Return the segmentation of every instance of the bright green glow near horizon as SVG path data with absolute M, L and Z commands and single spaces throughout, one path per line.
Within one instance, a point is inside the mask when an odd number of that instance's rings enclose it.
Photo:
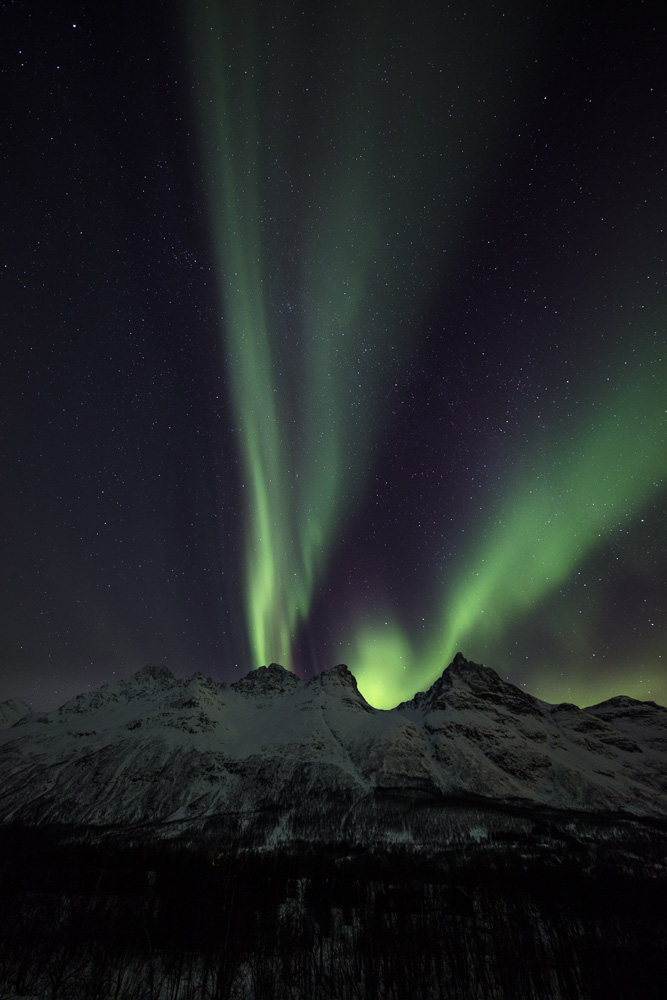
M 407 700 L 428 683 L 423 683 L 421 678 L 430 676 L 433 681 L 447 664 L 443 662 L 435 673 L 422 661 L 422 670 L 418 668 L 418 661 L 407 634 L 394 622 L 387 619 L 378 621 L 375 625 L 367 625 L 358 629 L 350 647 L 345 649 L 343 658 L 353 665 L 359 689 L 369 704 L 377 708 L 386 709 L 392 708 L 402 701 Z
M 443 596 L 437 626 L 415 649 L 404 632 L 394 621 L 360 629 L 350 648 L 360 689 L 376 707 L 391 707 L 434 681 L 456 652 L 500 638 L 508 626 L 523 617 L 539 614 L 542 603 L 558 588 L 566 584 L 591 556 L 613 540 L 614 533 L 624 532 L 662 492 L 667 464 L 667 437 L 666 404 L 667 366 L 664 360 L 648 355 L 643 364 L 621 367 L 621 380 L 602 398 L 588 405 L 588 416 L 575 428 L 560 427 L 559 441 L 550 440 L 549 431 L 539 431 L 541 438 L 520 473 L 505 485 L 506 501 L 499 503 L 486 521 L 473 527 L 479 541 L 468 555 L 464 569 L 454 570 L 457 577 L 452 591 Z M 586 684 L 582 684 L 580 692 L 567 700 L 586 701 Z
M 442 276 L 442 251 L 470 208 L 466 202 L 486 161 L 498 152 L 500 131 L 511 127 L 511 112 L 504 116 L 479 101 L 474 63 L 487 67 L 491 44 L 485 35 L 468 37 L 466 24 L 451 20 L 452 67 L 443 60 L 439 35 L 418 22 L 406 22 L 400 6 L 386 10 L 369 2 L 363 12 L 323 11 L 326 39 L 308 36 L 311 26 L 297 5 L 274 11 L 253 3 L 191 1 L 193 68 L 225 336 L 224 352 L 245 477 L 246 506 L 244 586 L 248 637 L 255 666 L 275 659 L 290 668 L 294 635 L 308 616 L 314 591 L 332 554 L 339 529 L 366 487 L 383 399 L 410 347 L 418 318 Z M 313 65 L 313 44 L 322 46 L 318 81 L 300 72 L 301 61 Z M 398 42 L 406 53 L 398 73 L 386 70 Z M 507 32 L 499 66 L 517 46 L 515 33 Z

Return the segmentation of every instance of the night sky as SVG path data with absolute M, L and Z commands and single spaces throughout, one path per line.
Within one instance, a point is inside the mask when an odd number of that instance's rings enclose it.
M 2 5 L 2 264 L 0 296 L 2 619 L 0 698 L 22 697 L 42 709 L 152 662 L 229 681 L 273 660 L 307 675 L 346 661 L 371 704 L 387 708 L 433 682 L 458 649 L 544 700 L 588 704 L 622 693 L 667 704 L 667 353 L 665 326 L 667 35 L 660 4 L 634 2 L 619 13 L 581 1 L 478 3 L 404 2 L 307 3 L 198 0 L 36 5 L 26 1 Z

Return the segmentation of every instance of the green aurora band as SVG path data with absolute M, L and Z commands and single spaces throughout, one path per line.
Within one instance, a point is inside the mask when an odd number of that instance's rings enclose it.
M 239 435 L 246 497 L 245 598 L 248 639 L 255 666 L 275 659 L 291 668 L 293 644 L 335 546 L 340 527 L 366 488 L 383 400 L 399 373 L 417 326 L 443 276 L 443 252 L 475 214 L 470 204 L 480 169 L 502 145 L 501 130 L 511 128 L 512 116 L 478 100 L 496 58 L 504 66 L 518 40 L 510 28 L 493 39 L 462 22 L 452 26 L 451 57 L 444 63 L 438 34 L 405 20 L 403 4 L 323 14 L 327 33 L 318 70 L 323 77 L 308 87 L 306 71 L 313 43 L 306 17 L 290 3 L 263 11 L 250 0 L 245 3 L 192 1 L 188 7 L 195 95 L 218 273 L 226 371 Z M 398 47 L 407 64 L 393 65 L 386 53 Z M 474 109 L 475 130 L 467 127 Z
M 360 631 L 345 652 L 357 666 L 355 672 L 361 689 L 369 702 L 377 707 L 391 707 L 434 682 L 459 648 L 481 648 L 488 639 L 496 639 L 525 615 L 539 615 L 544 603 L 618 533 L 625 533 L 664 491 L 667 460 L 666 362 L 657 343 L 642 361 L 620 367 L 618 382 L 587 407 L 588 414 L 576 429 L 558 428 L 560 442 L 539 436 L 539 447 L 533 443 L 531 455 L 506 490 L 508 498 L 487 514 L 485 523 L 473 527 L 474 536 L 482 539 L 469 554 L 464 570 L 457 570 L 454 589 L 442 599 L 433 633 L 415 648 L 402 626 L 388 618 Z M 579 702 L 600 693 L 579 684 Z M 624 678 L 624 694 L 629 685 Z

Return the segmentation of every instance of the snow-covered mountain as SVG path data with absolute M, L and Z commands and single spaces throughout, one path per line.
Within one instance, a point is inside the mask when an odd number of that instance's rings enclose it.
M 254 671 L 235 684 L 219 684 L 200 674 L 177 680 L 166 667 L 149 666 L 122 681 L 80 695 L 49 714 L 35 714 L 17 700 L 0 705 L 0 821 L 150 828 L 160 834 L 218 829 L 231 836 L 260 831 L 269 842 L 292 836 L 357 839 L 414 835 L 424 821 L 445 827 L 456 810 L 494 808 L 507 812 L 535 808 L 648 817 L 667 817 L 667 708 L 621 696 L 584 710 L 570 704 L 550 705 L 503 681 L 492 669 L 469 662 L 460 653 L 429 690 L 389 711 L 374 710 L 363 698 L 350 671 L 343 664 L 304 681 L 275 663 Z

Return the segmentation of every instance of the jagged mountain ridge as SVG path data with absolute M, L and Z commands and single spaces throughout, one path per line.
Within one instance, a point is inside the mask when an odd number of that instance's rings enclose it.
M 34 713 L 16 700 L 0 707 L 0 822 L 143 826 L 196 830 L 232 817 L 239 831 L 261 822 L 263 830 L 286 838 L 297 829 L 304 836 L 317 827 L 321 835 L 363 838 L 365 827 L 381 837 L 410 826 L 408 814 L 415 804 L 441 804 L 466 796 L 496 804 L 534 806 L 594 813 L 619 811 L 637 817 L 667 817 L 667 708 L 622 697 L 582 710 L 570 704 L 550 705 L 503 681 L 493 669 L 469 662 L 460 653 L 429 690 L 387 712 L 374 709 L 364 700 L 350 671 L 343 664 L 304 681 L 275 663 L 254 671 L 234 684 L 219 684 L 201 674 L 179 680 L 165 667 L 147 667 L 126 679 L 80 695 L 49 714 Z M 376 805 L 383 797 L 395 804 L 379 818 Z

